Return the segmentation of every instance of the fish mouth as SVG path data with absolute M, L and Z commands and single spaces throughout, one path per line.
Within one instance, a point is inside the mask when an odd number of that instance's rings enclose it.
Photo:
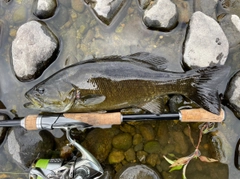
M 26 94 L 25 95 L 25 96 L 30 102 L 24 104 L 24 107 L 27 108 L 35 109 L 38 108 L 42 108 L 43 106 L 41 100 L 37 98 L 34 98 L 34 96 L 30 96 Z

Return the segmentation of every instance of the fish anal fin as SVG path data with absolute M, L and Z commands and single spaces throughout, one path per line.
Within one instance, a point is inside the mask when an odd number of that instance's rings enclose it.
M 166 98 L 168 98 L 168 96 L 160 96 L 162 97 L 158 97 L 149 102 L 146 103 L 140 106 L 139 107 L 152 113 L 157 114 L 164 113 L 165 110 Z
M 130 54 L 132 55 L 125 56 L 125 58 L 129 58 L 131 60 L 135 61 L 139 63 L 139 62 L 146 63 L 152 66 L 150 67 L 156 70 L 165 70 L 167 67 L 167 60 L 163 57 L 158 56 L 147 52 L 137 52 L 139 53 Z

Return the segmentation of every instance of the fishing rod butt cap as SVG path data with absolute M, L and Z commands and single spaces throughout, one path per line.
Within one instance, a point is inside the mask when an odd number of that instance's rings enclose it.
M 221 107 L 220 114 L 218 115 L 214 114 L 201 108 L 197 108 L 199 109 L 184 109 L 180 110 L 180 121 L 183 122 L 223 122 L 223 121 L 225 118 L 225 112 Z

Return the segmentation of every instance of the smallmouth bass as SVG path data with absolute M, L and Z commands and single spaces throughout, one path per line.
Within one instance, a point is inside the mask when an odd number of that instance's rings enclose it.
M 166 94 L 181 94 L 195 102 L 201 107 L 215 114 L 219 114 L 220 108 L 220 101 L 216 87 L 229 73 L 230 68 L 223 66 L 218 66 L 196 69 L 180 73 L 165 71 L 166 63 L 165 59 L 148 53 L 140 52 L 135 54 L 124 56 L 113 56 L 102 58 L 89 60 L 64 68 L 38 84 L 28 91 L 25 95 L 30 102 L 23 105 L 28 108 L 37 109 L 46 112 L 62 113 L 63 112 L 87 112 L 108 111 L 122 109 L 132 107 L 137 107 L 153 113 L 159 113 L 161 108 L 159 101 L 159 97 Z

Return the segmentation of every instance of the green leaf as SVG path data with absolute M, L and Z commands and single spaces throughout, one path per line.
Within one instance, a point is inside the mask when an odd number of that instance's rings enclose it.
M 165 156 L 163 155 L 164 158 L 168 163 L 172 165 L 175 161 L 169 159 Z
M 171 172 L 177 170 L 181 170 L 183 166 L 184 165 L 180 165 L 173 167 L 168 171 Z

